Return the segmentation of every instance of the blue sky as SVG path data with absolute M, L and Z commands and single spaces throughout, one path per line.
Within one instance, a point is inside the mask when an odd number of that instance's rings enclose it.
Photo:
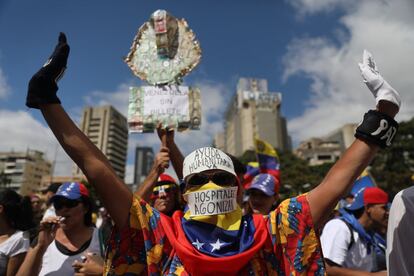
M 277 91 L 283 94 L 282 113 L 288 120 L 288 130 L 296 144 L 303 139 L 326 134 L 345 123 L 359 121 L 363 113 L 374 105 L 372 97 L 362 83 L 357 66 L 364 48 L 369 49 L 377 60 L 381 73 L 403 96 L 403 105 L 398 120 L 412 118 L 414 97 L 410 91 L 414 85 L 410 72 L 414 62 L 411 56 L 414 43 L 414 3 L 409 0 L 379 1 L 336 0 L 246 1 L 106 1 L 57 1 L 1 0 L 0 7 L 0 118 L 1 150 L 35 148 L 46 151 L 49 158 L 53 158 L 56 144 L 38 111 L 27 109 L 24 105 L 27 83 L 31 76 L 47 58 L 55 45 L 59 31 L 66 32 L 71 49 L 67 72 L 59 84 L 59 94 L 64 106 L 77 122 L 84 105 L 114 104 L 122 113 L 126 113 L 129 86 L 142 85 L 141 81 L 133 75 L 122 59 L 127 54 L 138 29 L 156 9 L 165 9 L 178 18 L 185 18 L 200 42 L 203 52 L 201 63 L 185 80 L 186 84 L 200 87 L 203 95 L 203 126 L 201 131 L 176 135 L 186 154 L 198 146 L 210 144 L 214 133 L 222 129 L 222 115 L 230 97 L 234 94 L 238 77 L 255 77 L 268 79 L 269 91 Z M 130 136 L 128 162 L 129 173 L 133 160 L 133 149 L 137 144 L 158 147 L 158 142 L 152 134 Z M 72 165 L 59 147 L 56 174 L 69 174 Z

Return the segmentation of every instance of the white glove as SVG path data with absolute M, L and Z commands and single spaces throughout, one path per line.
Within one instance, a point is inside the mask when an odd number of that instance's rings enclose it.
M 361 71 L 361 74 L 363 78 L 365 83 L 370 90 L 373 94 L 376 100 L 377 106 L 380 100 L 384 100 L 389 101 L 400 107 L 401 103 L 400 96 L 397 91 L 388 84 L 383 78 L 380 74 L 371 53 L 364 49 L 363 56 L 363 62 L 358 64 Z

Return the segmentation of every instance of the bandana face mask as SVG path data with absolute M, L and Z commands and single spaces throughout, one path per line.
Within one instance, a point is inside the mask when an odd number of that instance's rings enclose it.
M 187 202 L 189 213 L 190 218 L 206 216 L 219 215 L 235 212 L 239 208 L 237 204 L 237 193 L 238 187 L 236 186 L 228 187 L 224 188 L 210 181 L 209 182 L 201 186 L 189 188 L 185 194 L 184 193 L 184 198 Z
M 211 181 L 207 183 L 196 187 L 190 187 L 183 196 L 187 203 L 185 210 L 184 218 L 188 221 L 207 223 L 214 225 L 224 230 L 238 230 L 241 223 L 242 212 L 237 203 L 237 192 L 238 188 L 237 186 L 229 187 L 223 187 L 218 185 Z

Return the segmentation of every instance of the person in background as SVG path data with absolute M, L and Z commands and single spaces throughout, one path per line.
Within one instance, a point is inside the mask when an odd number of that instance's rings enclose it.
M 241 207 L 243 216 L 244 215 L 251 214 L 253 214 L 253 210 L 252 212 L 249 202 L 249 196 L 247 192 L 248 191 L 244 191 L 242 199 Z
M 388 244 L 386 252 L 387 266 L 388 276 L 410 276 L 414 275 L 414 259 L 413 255 L 414 241 L 414 187 L 410 187 L 401 191 L 395 196 L 390 208 L 387 235 L 387 244 Z
M 379 267 L 378 255 L 385 249 L 379 248 L 374 239 L 375 232 L 380 230 L 387 224 L 388 218 L 388 195 L 382 189 L 375 187 L 369 187 L 360 191 L 355 197 L 354 202 L 346 207 L 347 212 L 343 212 L 340 218 L 333 219 L 327 222 L 322 232 L 321 239 L 322 250 L 324 255 L 327 266 L 327 271 L 329 275 L 346 275 L 346 273 L 358 273 L 372 275 L 368 273 L 386 269 L 384 267 Z M 385 271 L 380 272 L 385 275 Z
M 46 210 L 43 216 L 42 220 L 43 220 L 50 216 L 55 216 L 56 214 L 53 205 L 50 200 L 54 196 L 61 184 L 57 183 L 51 183 L 46 189 L 41 192 L 45 195 Z
M 40 196 L 36 194 L 32 194 L 30 197 L 33 214 L 33 223 L 34 221 L 35 225 L 39 225 L 41 220 L 42 220 L 43 214 L 42 205 L 42 201 Z
M 278 189 L 279 185 L 277 179 L 273 176 L 269 174 L 258 174 L 252 181 L 251 186 L 247 189 L 248 199 L 248 204 L 252 212 L 256 214 L 269 215 L 270 211 L 275 209 L 277 201 L 279 197 L 278 193 Z
M 180 209 L 180 199 L 181 195 L 179 189 L 179 187 L 174 179 L 170 175 L 163 173 L 166 168 L 168 168 L 170 159 L 169 156 L 169 149 L 166 147 L 161 147 L 155 158 L 153 165 L 148 175 L 135 194 L 141 198 L 159 211 L 169 216 L 176 210 Z
M 239 183 L 238 187 L 239 191 L 237 201 L 237 203 L 244 207 L 242 208 L 243 212 L 250 212 L 245 208 L 246 206 L 244 201 L 245 197 L 245 191 L 243 185 L 242 185 L 245 173 L 246 173 L 246 167 L 239 159 L 232 155 L 226 152 L 226 154 L 230 157 L 232 161 L 234 166 L 234 170 L 239 181 Z
M 9 276 L 15 276 L 26 255 L 30 245 L 29 236 L 25 231 L 32 227 L 32 213 L 30 199 L 26 197 L 24 198 L 11 189 L 6 189 L 0 192 L 0 275 Z
M 100 207 L 98 210 L 97 217 L 95 225 L 98 229 L 102 224 L 104 219 L 104 217 L 106 214 L 107 213 L 104 207 Z
M 38 195 L 33 193 L 30 197 L 31 204 L 33 216 L 33 227 L 29 229 L 28 230 L 30 241 L 31 242 L 37 237 L 41 219 L 42 221 L 44 209 L 43 208 L 43 202 L 42 198 Z
M 106 245 L 109 238 L 111 234 L 114 224 L 114 223 L 107 210 L 103 207 L 102 206 L 99 210 L 99 219 L 97 224 L 96 225 L 99 231 L 99 235 L 101 248 L 101 254 L 103 257 L 106 250 Z
M 61 185 L 55 195 L 50 199 L 56 211 L 56 216 L 50 216 L 41 222 L 38 238 L 31 246 L 26 257 L 17 274 L 18 276 L 46 275 L 72 276 L 76 271 L 72 265 L 76 260 L 82 263 L 82 256 L 88 252 L 94 254 L 100 255 L 100 247 L 98 230 L 92 227 L 92 203 L 87 189 L 82 183 L 74 182 L 68 182 Z
M 165 214 L 170 216 L 177 210 L 181 210 L 181 205 L 180 201 L 181 195 L 179 188 L 175 180 L 169 175 L 163 172 L 158 178 L 152 191 L 151 197 L 149 202 L 151 206 L 152 206 L 159 211 Z
M 160 149 L 156 156 L 152 167 L 148 175 L 135 194 L 136 195 L 162 213 L 171 216 L 174 211 L 181 209 L 181 192 L 179 186 L 174 178 L 164 172 L 169 166 L 170 160 L 179 180 L 182 176 L 182 165 L 183 157 L 174 140 L 174 131 L 169 129 L 163 129 L 159 124 L 156 130 L 161 143 Z

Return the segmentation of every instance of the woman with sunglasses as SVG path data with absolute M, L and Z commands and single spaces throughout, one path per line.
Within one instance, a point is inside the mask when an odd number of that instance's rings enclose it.
M 13 190 L 9 189 L 6 189 L 0 192 L 0 275 L 9 276 L 14 276 L 22 263 L 24 259 L 30 243 L 29 238 L 29 233 L 24 231 L 34 226 L 32 222 L 32 212 L 30 199 L 27 197 L 22 197 Z
M 73 182 L 69 182 L 61 185 L 55 195 L 51 198 L 51 202 L 55 208 L 56 216 L 50 216 L 41 222 L 38 238 L 33 243 L 17 275 L 21 276 L 28 275 L 57 275 L 62 276 L 75 274 L 76 270 L 72 265 L 76 262 L 82 262 L 84 257 L 87 253 L 100 255 L 100 247 L 98 230 L 92 226 L 92 205 L 87 188 L 81 183 Z M 102 273 L 102 269 L 98 272 Z
M 115 222 L 116 228 L 108 247 L 104 275 L 308 275 L 325 275 L 325 270 L 316 230 L 351 186 L 356 178 L 369 163 L 380 147 L 390 146 L 398 125 L 393 119 L 399 110 L 400 102 L 398 93 L 381 77 L 371 56 L 364 54 L 363 63 L 359 65 L 365 82 L 377 101 L 376 109 L 367 112 L 356 133 L 356 140 L 330 170 L 320 185 L 307 194 L 286 200 L 270 213 L 269 223 L 265 222 L 262 215 L 243 216 L 237 202 L 238 182 L 231 159 L 220 150 L 208 147 L 196 150 L 187 156 L 182 164 L 183 176 L 186 186 L 184 197 L 187 203 L 184 212 L 176 211 L 171 218 L 160 213 L 138 197 L 134 197 L 112 168 L 106 157 L 76 126 L 62 107 L 56 94 L 58 89 L 56 82 L 61 76 L 66 67 L 69 50 L 65 35 L 61 32 L 58 44 L 48 63 L 30 79 L 26 106 L 40 109 L 49 126 L 66 152 L 82 170 L 99 195 Z

